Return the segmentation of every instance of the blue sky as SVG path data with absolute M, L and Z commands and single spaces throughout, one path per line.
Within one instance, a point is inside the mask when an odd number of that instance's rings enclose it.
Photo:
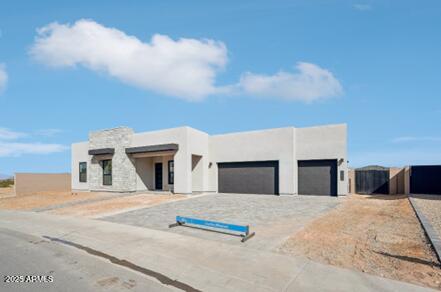
M 383 1 L 74 1 L 62 3 L 57 1 L 1 1 L 0 8 L 0 173 L 10 174 L 24 171 L 53 172 L 70 171 L 70 143 L 87 140 L 88 131 L 124 125 L 143 131 L 187 125 L 213 134 L 267 128 L 291 126 L 301 127 L 332 123 L 347 123 L 349 160 L 352 166 L 379 164 L 389 166 L 441 163 L 441 55 L 441 3 L 435 1 Z

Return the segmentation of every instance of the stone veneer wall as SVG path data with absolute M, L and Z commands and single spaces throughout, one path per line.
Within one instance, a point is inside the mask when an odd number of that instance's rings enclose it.
M 89 170 L 89 185 L 91 190 L 96 190 L 127 191 L 136 191 L 136 170 L 134 161 L 125 153 L 125 148 L 130 147 L 132 140 L 133 132 L 132 128 L 124 127 L 117 128 L 89 133 L 89 149 L 114 148 L 115 152 L 113 156 L 103 155 L 92 156 L 91 158 Z M 103 171 L 99 160 L 112 158 L 112 186 L 104 186 L 102 183 L 102 179 Z

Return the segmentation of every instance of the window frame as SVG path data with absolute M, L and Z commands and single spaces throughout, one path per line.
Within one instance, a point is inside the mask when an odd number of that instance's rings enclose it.
M 112 186 L 113 181 L 112 164 L 112 159 L 106 159 L 101 161 L 102 171 L 102 185 L 105 186 Z M 106 173 L 105 168 L 105 162 L 106 164 L 109 163 L 110 165 L 110 169 L 109 173 Z M 111 179 L 106 180 L 106 177 Z
M 173 185 L 174 185 L 174 160 L 169 160 L 168 163 L 168 184 Z M 172 166 L 172 171 L 171 169 Z
M 87 162 L 79 162 L 79 182 L 82 183 L 87 183 Z M 82 165 L 85 165 L 84 169 L 84 173 L 82 173 Z

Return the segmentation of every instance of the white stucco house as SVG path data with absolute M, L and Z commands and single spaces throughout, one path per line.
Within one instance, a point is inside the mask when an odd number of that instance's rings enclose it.
M 182 127 L 149 132 L 135 133 L 131 128 L 123 127 L 90 132 L 88 141 L 72 144 L 72 189 L 76 191 L 109 191 L 124 192 L 147 191 L 170 191 L 175 193 L 188 194 L 201 192 L 271 194 L 345 195 L 348 191 L 347 158 L 347 128 L 345 124 L 302 128 L 289 127 L 218 135 L 213 135 L 188 127 Z

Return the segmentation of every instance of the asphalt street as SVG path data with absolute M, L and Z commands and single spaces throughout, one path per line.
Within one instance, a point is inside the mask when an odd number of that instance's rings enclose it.
M 4 281 L 4 276 L 53 276 L 53 282 L 45 283 L 1 283 L 0 291 L 163 291 L 178 290 L 185 291 L 309 291 L 356 291 L 361 292 L 382 291 L 386 292 L 399 291 L 435 291 L 427 288 L 379 277 L 356 271 L 318 263 L 301 256 L 288 256 L 263 250 L 256 250 L 245 245 L 237 246 L 221 242 L 158 230 L 103 221 L 33 212 L 7 211 L 0 211 L 0 271 Z M 253 240 L 260 240 L 257 235 Z
M 0 271 L 1 277 L 0 291 L 177 291 L 171 287 L 164 285 L 155 279 L 112 263 L 107 260 L 70 246 L 15 231 L 0 228 Z M 39 279 L 31 276 L 43 276 Z M 22 282 L 24 281 L 35 281 L 33 282 Z M 8 283 L 4 281 L 13 281 Z

